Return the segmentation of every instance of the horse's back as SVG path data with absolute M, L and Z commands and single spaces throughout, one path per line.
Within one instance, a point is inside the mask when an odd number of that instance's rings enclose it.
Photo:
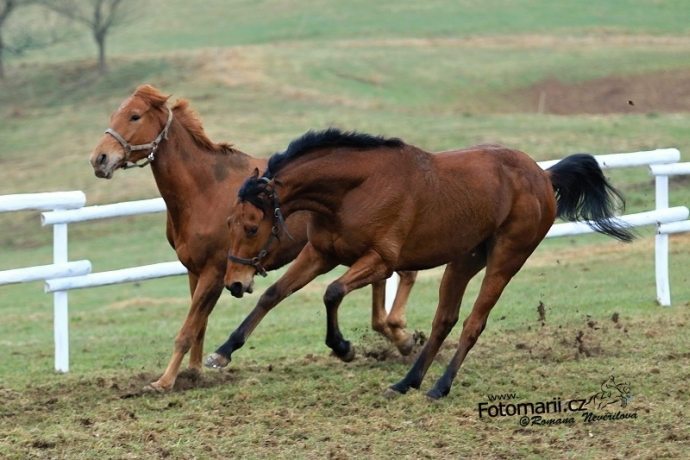
M 409 180 L 404 190 L 407 208 L 415 210 L 415 217 L 401 252 L 402 259 L 420 259 L 421 254 L 417 247 L 422 241 L 424 245 L 424 259 L 435 260 L 444 253 L 463 254 L 497 233 L 513 232 L 530 241 L 540 237 L 553 222 L 555 215 L 555 198 L 547 175 L 526 153 L 495 144 L 490 144 L 433 154 L 433 167 L 431 172 L 422 174 L 419 181 Z M 440 234 L 453 239 L 453 243 L 437 241 Z M 410 263 L 415 269 L 427 263 L 430 267 L 432 262 L 424 260 L 420 265 Z
M 482 176 L 495 173 L 497 168 L 514 171 L 519 174 L 542 175 L 543 171 L 532 158 L 522 151 L 510 148 L 500 144 L 480 144 L 463 149 L 441 152 L 435 154 L 440 167 L 462 172 L 472 169 L 475 173 L 483 171 Z
M 438 186 L 451 192 L 444 195 L 454 195 L 454 199 L 470 199 L 477 202 L 489 200 L 513 201 L 518 195 L 531 194 L 548 200 L 554 196 L 548 177 L 533 159 L 523 152 L 497 144 L 481 144 L 460 150 L 441 152 L 434 155 L 435 165 L 434 171 L 438 179 Z

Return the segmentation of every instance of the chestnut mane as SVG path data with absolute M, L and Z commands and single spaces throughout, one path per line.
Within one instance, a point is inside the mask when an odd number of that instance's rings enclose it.
M 178 99 L 172 107 L 175 118 L 182 124 L 192 137 L 196 145 L 203 150 L 221 153 L 237 153 L 232 144 L 224 142 L 216 143 L 209 139 L 205 132 L 200 119 L 196 112 L 189 107 L 189 102 L 185 99 Z M 146 101 L 153 108 L 157 110 L 163 110 L 169 97 L 164 95 L 154 87 L 147 85 L 143 85 L 138 87 L 134 95 Z

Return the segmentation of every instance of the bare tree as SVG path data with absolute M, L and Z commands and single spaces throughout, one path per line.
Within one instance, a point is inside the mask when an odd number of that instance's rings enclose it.
M 103 75 L 107 74 L 108 69 L 105 50 L 106 36 L 110 32 L 111 28 L 121 23 L 125 18 L 126 11 L 121 7 L 125 0 L 42 0 L 41 3 L 56 12 L 89 27 L 98 48 L 98 64 L 99 72 Z
M 0 0 L 0 80 L 5 80 L 4 59 L 5 52 L 10 48 L 3 38 L 3 34 L 7 20 L 10 16 L 18 7 L 31 3 L 33 0 Z
M 4 64 L 9 54 L 19 56 L 32 49 L 44 48 L 59 42 L 67 40 L 72 34 L 72 30 L 67 22 L 54 12 L 40 7 L 43 0 L 0 0 L 0 80 L 4 80 L 6 76 Z M 22 14 L 13 13 L 21 8 Z

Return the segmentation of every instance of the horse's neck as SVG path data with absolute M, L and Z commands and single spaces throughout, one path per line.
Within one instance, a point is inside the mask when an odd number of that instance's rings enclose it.
M 162 142 L 151 165 L 153 175 L 160 193 L 166 203 L 167 208 L 171 215 L 181 211 L 180 205 L 188 206 L 194 199 L 211 194 L 217 194 L 221 195 L 223 190 L 229 187 L 227 179 L 232 177 L 243 178 L 248 176 L 251 157 L 238 151 L 227 154 L 209 151 L 201 148 L 196 144 L 189 133 L 179 124 L 173 123 L 168 138 Z M 237 155 L 239 158 L 231 158 L 230 155 Z M 218 191 L 214 192 L 215 187 Z
M 290 171 L 285 176 L 280 178 L 280 182 L 291 185 L 283 190 L 278 189 L 278 196 L 282 211 L 286 216 L 298 211 L 308 211 L 328 217 L 334 214 L 343 196 L 352 188 L 359 184 L 369 175 L 366 170 L 369 165 L 363 164 L 363 168 L 357 168 L 348 173 L 336 164 L 329 167 L 320 168 L 305 164 Z

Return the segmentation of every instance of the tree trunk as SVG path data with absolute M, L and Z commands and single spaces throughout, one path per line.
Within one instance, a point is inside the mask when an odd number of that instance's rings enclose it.
M 5 44 L 2 38 L 2 34 L 3 26 L 6 20 L 10 14 L 14 9 L 17 5 L 11 0 L 4 2 L 4 7 L 0 13 L 0 80 L 5 80 L 4 60 L 4 56 Z
M 4 59 L 3 61 L 4 55 L 4 45 L 1 34 L 0 36 L 0 81 L 4 81 L 5 80 Z
M 95 37 L 97 43 L 98 49 L 98 66 L 99 72 L 102 76 L 106 75 L 108 71 L 106 59 L 105 48 L 105 34 L 96 34 Z

